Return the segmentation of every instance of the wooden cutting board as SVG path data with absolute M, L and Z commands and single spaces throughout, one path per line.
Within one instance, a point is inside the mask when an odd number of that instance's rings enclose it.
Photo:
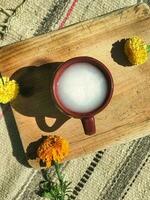
M 0 69 L 3 75 L 6 75 L 16 79 L 21 84 L 21 93 L 13 103 L 11 104 L 16 122 L 25 152 L 27 153 L 30 165 L 37 169 L 39 164 L 32 153 L 42 135 L 56 134 L 61 135 L 69 140 L 70 144 L 70 153 L 67 159 L 71 159 L 101 149 L 105 148 L 117 143 L 125 142 L 130 140 L 148 135 L 150 130 L 150 59 L 145 64 L 138 66 L 129 66 L 121 51 L 124 39 L 137 35 L 142 37 L 148 43 L 150 43 L 150 9 L 145 3 L 128 9 L 115 12 L 103 17 L 99 17 L 67 27 L 61 30 L 56 31 L 7 46 L 0 48 Z M 69 119 L 60 113 L 55 107 L 51 99 L 50 90 L 51 81 L 53 74 L 60 62 L 76 56 L 89 56 L 97 58 L 107 66 L 111 72 L 114 80 L 115 88 L 112 100 L 105 110 L 96 115 L 96 122 L 97 134 L 90 136 L 85 135 L 79 119 Z

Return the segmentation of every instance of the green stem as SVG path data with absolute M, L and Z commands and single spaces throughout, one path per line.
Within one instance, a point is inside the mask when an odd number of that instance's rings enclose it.
M 56 173 L 58 177 L 58 179 L 61 185 L 62 185 L 63 180 L 61 174 L 59 164 L 57 162 L 53 161 L 55 167 Z
M 63 177 L 62 177 L 59 164 L 57 162 L 53 161 L 56 172 L 60 185 L 61 189 L 61 200 L 64 200 L 64 196 L 63 187 Z
M 0 78 L 2 81 L 3 86 L 5 84 L 1 73 L 0 74 Z
M 150 50 L 150 45 L 147 45 L 147 51 L 149 54 Z

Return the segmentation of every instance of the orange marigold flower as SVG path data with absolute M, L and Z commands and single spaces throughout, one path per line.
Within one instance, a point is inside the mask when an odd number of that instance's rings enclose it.
M 55 135 L 51 135 L 47 137 L 39 147 L 37 150 L 37 155 L 39 159 L 46 163 L 46 167 L 50 167 L 52 165 L 52 161 L 55 161 L 59 163 L 59 162 L 63 161 L 64 157 L 68 155 L 69 149 L 69 145 L 68 141 L 59 136 Z

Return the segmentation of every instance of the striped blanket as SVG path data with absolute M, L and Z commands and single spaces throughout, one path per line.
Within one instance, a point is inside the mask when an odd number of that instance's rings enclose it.
M 72 199 L 81 200 L 150 200 L 150 158 L 150 138 L 148 135 L 147 137 L 124 144 L 114 146 L 104 150 L 95 152 L 89 155 L 64 163 L 63 171 L 67 179 L 72 181 L 72 189 L 73 187 Z M 115 10 L 141 2 L 142 1 L 130 0 L 46 0 L 0 0 L 0 34 L 1 38 L 0 42 L 0 46 L 6 45 L 38 35 L 55 30 L 59 29 L 64 27 L 96 16 L 105 14 Z M 0 164 L 0 200 L 38 200 L 42 199 L 35 192 L 38 187 L 38 183 L 42 180 L 42 172 L 24 166 L 19 163 L 25 159 L 15 123 L 11 110 L 9 106 L 0 107 L 0 131 L 1 135 L 0 144 L 1 148 L 0 155 L 1 166 Z

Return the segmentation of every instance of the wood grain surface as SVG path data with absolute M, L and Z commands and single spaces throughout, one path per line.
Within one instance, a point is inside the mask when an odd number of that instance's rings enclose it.
M 140 36 L 148 43 L 150 43 L 150 8 L 145 4 L 141 4 L 130 8 L 112 13 L 106 16 L 93 19 L 77 24 L 68 27 L 60 30 L 3 47 L 0 50 L 0 69 L 3 75 L 10 76 L 18 81 L 21 87 L 20 94 L 15 101 L 11 104 L 25 152 L 28 157 L 30 165 L 35 168 L 39 167 L 39 163 L 34 156 L 34 151 L 42 135 L 56 134 L 61 135 L 69 140 L 70 144 L 70 153 L 67 159 L 71 159 L 101 149 L 106 148 L 114 144 L 129 141 L 136 138 L 142 137 L 149 134 L 150 128 L 150 59 L 145 64 L 137 66 L 130 66 L 122 52 L 123 48 L 124 40 L 134 35 Z M 75 56 L 90 56 L 98 59 L 108 67 L 112 74 L 115 86 L 113 97 L 109 105 L 101 112 L 95 116 L 96 122 L 96 127 L 97 131 L 95 135 L 89 136 L 84 134 L 83 128 L 80 120 L 67 117 L 58 111 L 51 97 L 51 83 L 54 72 L 60 63 Z

